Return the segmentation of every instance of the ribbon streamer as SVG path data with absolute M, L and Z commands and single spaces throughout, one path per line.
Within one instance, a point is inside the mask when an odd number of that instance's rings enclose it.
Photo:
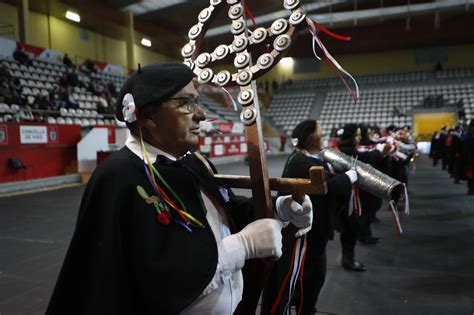
M 221 87 L 225 92 L 226 93 L 225 95 L 227 100 L 228 106 L 228 110 L 230 110 L 230 104 L 232 101 L 233 106 L 235 111 L 238 111 L 237 105 L 229 91 L 226 88 L 222 87 Z
M 317 34 L 316 27 L 311 19 L 307 18 L 306 20 L 308 25 L 308 28 L 311 33 L 313 37 L 313 45 L 315 40 L 316 42 L 323 52 L 328 63 L 333 66 L 339 71 L 338 74 L 348 90 L 351 95 L 353 99 L 354 103 L 357 103 L 357 99 L 359 98 L 359 88 L 357 83 L 353 76 L 342 67 L 332 56 L 326 48 L 322 42 Z M 340 73 L 342 73 L 349 77 L 354 83 L 356 89 L 356 93 L 354 93 Z M 337 34 L 331 33 L 335 35 Z M 313 48 L 313 52 L 315 52 L 314 50 Z M 317 59 L 321 60 L 320 58 Z
M 253 15 L 246 4 L 246 2 L 244 1 L 242 2 L 247 15 L 248 15 L 251 20 L 255 30 L 256 28 L 257 30 L 258 26 L 253 16 Z
M 410 215 L 410 211 L 408 195 L 407 187 L 405 183 L 401 184 L 403 185 L 404 193 L 405 203 L 405 207 L 404 211 L 406 215 Z
M 392 213 L 392 217 L 394 221 L 396 228 L 397 235 L 397 239 L 400 239 L 401 235 L 403 232 L 400 222 L 399 217 L 397 212 L 397 208 L 395 203 L 392 199 L 389 203 L 390 209 Z

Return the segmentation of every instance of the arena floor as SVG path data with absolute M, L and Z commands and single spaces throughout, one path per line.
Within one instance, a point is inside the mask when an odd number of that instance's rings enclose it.
M 328 244 L 328 275 L 318 303 L 318 308 L 322 313 L 359 315 L 438 314 L 474 314 L 474 196 L 466 196 L 466 185 L 454 185 L 451 178 L 439 168 L 433 169 L 425 156 L 418 160 L 416 173 L 411 176 L 409 188 L 412 214 L 402 220 L 404 235 L 397 241 L 390 213 L 384 207 L 378 212 L 381 222 L 373 226 L 374 235 L 381 237 L 381 243 L 375 246 L 356 246 L 356 258 L 367 265 L 368 271 L 364 273 L 354 273 L 343 270 L 340 266 L 340 246 L 338 240 Z M 70 239 L 72 235 L 83 187 L 71 188 L 0 199 L 0 315 L 43 314 L 51 294 Z M 240 162 L 218 166 L 221 173 L 238 174 L 248 173 L 247 166 Z M 286 157 L 274 157 L 269 160 L 270 176 L 280 176 Z M 249 191 L 240 190 L 237 192 L 249 195 Z

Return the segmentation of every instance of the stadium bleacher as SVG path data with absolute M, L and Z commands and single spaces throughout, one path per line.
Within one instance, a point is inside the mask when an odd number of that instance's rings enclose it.
M 321 122 L 325 135 L 329 135 L 330 130 L 349 122 L 376 123 L 385 126 L 392 124 L 399 125 L 411 125 L 412 119 L 413 107 L 422 106 L 424 99 L 430 96 L 441 96 L 446 106 L 453 106 L 462 98 L 465 104 L 466 119 L 474 118 L 474 68 L 454 68 L 436 72 L 420 71 L 357 76 L 356 78 L 361 88 L 360 97 L 357 104 L 354 104 L 349 92 L 343 89 L 343 84 L 339 78 L 329 78 L 302 80 L 295 80 L 292 85 L 274 96 L 270 108 L 267 112 L 277 126 L 288 133 L 294 128 L 299 121 L 309 118 L 312 106 L 321 106 L 320 114 L 318 118 Z M 316 94 L 325 94 L 324 101 L 320 104 L 313 104 L 313 100 Z

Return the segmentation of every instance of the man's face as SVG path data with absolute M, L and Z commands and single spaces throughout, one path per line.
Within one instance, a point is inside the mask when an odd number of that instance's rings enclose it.
M 167 100 L 155 111 L 150 116 L 150 120 L 154 123 L 147 123 L 145 125 L 149 132 L 150 139 L 144 139 L 155 146 L 177 157 L 184 155 L 188 151 L 196 147 L 198 143 L 200 130 L 200 121 L 206 120 L 206 115 L 204 111 L 200 106 L 196 105 L 193 114 L 187 110 L 187 98 L 192 97 L 195 99 L 198 97 L 198 93 L 194 86 L 193 82 L 191 82 L 170 98 L 173 100 Z M 183 99 L 175 99 L 177 98 L 185 98 Z

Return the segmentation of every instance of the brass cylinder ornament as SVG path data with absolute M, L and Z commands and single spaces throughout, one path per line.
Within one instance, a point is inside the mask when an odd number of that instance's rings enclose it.
M 242 18 L 240 18 L 237 20 L 232 21 L 231 33 L 234 35 L 238 35 L 242 34 L 245 30 L 246 27 L 245 22 Z
M 237 83 L 241 86 L 249 85 L 252 79 L 252 73 L 248 70 L 241 70 L 238 74 L 236 79 Z
M 260 56 L 257 61 L 257 65 L 259 69 L 266 69 L 270 68 L 273 64 L 274 60 L 274 57 L 269 53 L 265 53 Z
M 196 65 L 201 68 L 205 67 L 212 59 L 210 54 L 203 52 L 205 53 L 201 53 L 196 59 Z
M 268 32 L 267 31 L 265 28 L 261 27 L 255 29 L 252 34 L 251 37 L 251 41 L 256 44 L 263 42 L 267 37 Z
M 279 35 L 274 41 L 273 45 L 275 49 L 276 50 L 280 52 L 285 50 L 290 46 L 291 42 L 291 38 L 290 36 L 286 34 L 281 34 L 283 35 Z
M 216 83 L 220 85 L 220 86 L 224 86 L 230 81 L 231 77 L 231 76 L 230 72 L 226 70 L 221 70 L 216 76 Z
M 211 14 L 211 10 L 209 8 L 205 8 L 200 12 L 198 16 L 198 20 L 200 23 L 204 23 L 210 18 Z
M 224 59 L 228 54 L 229 53 L 229 49 L 227 45 L 220 45 L 215 49 L 214 54 L 215 58 L 218 60 Z
M 249 64 L 250 60 L 250 57 L 248 53 L 247 52 L 243 52 L 237 54 L 234 60 L 234 65 L 237 69 L 241 69 L 245 67 Z
M 233 42 L 232 45 L 233 50 L 236 52 L 240 52 L 244 50 L 248 47 L 248 41 L 247 37 L 236 37 Z
M 252 124 L 254 123 L 257 116 L 257 113 L 255 108 L 251 107 L 248 107 L 243 109 L 240 115 L 240 118 L 243 124 L 247 126 Z
M 189 43 L 188 43 L 184 45 L 181 51 L 182 56 L 186 58 L 190 58 L 194 52 L 195 48 L 195 47 L 190 45 Z
M 198 82 L 202 84 L 203 84 L 207 83 L 211 81 L 214 75 L 212 69 L 208 68 L 202 70 L 198 77 Z
M 273 22 L 270 29 L 271 29 L 272 34 L 277 35 L 281 34 L 286 31 L 286 30 L 288 26 L 288 22 L 284 19 L 277 19 L 277 20 Z
M 300 4 L 299 0 L 285 0 L 284 3 L 284 8 L 290 10 L 292 10 L 299 6 Z
M 238 19 L 238 18 L 242 17 L 244 10 L 243 6 L 240 4 L 236 4 L 229 8 L 228 15 L 232 20 Z
M 250 105 L 253 101 L 254 97 L 254 93 L 253 90 L 249 89 L 244 89 L 246 90 L 242 90 L 238 95 L 238 101 L 241 105 L 246 106 Z
M 296 11 L 295 11 L 290 15 L 289 22 L 291 25 L 295 26 L 301 23 L 306 17 L 306 15 L 304 11 L 300 10 Z
M 200 34 L 202 29 L 202 25 L 198 24 L 197 24 L 193 26 L 192 26 L 189 31 L 188 33 L 188 37 L 193 40 L 197 38 Z

